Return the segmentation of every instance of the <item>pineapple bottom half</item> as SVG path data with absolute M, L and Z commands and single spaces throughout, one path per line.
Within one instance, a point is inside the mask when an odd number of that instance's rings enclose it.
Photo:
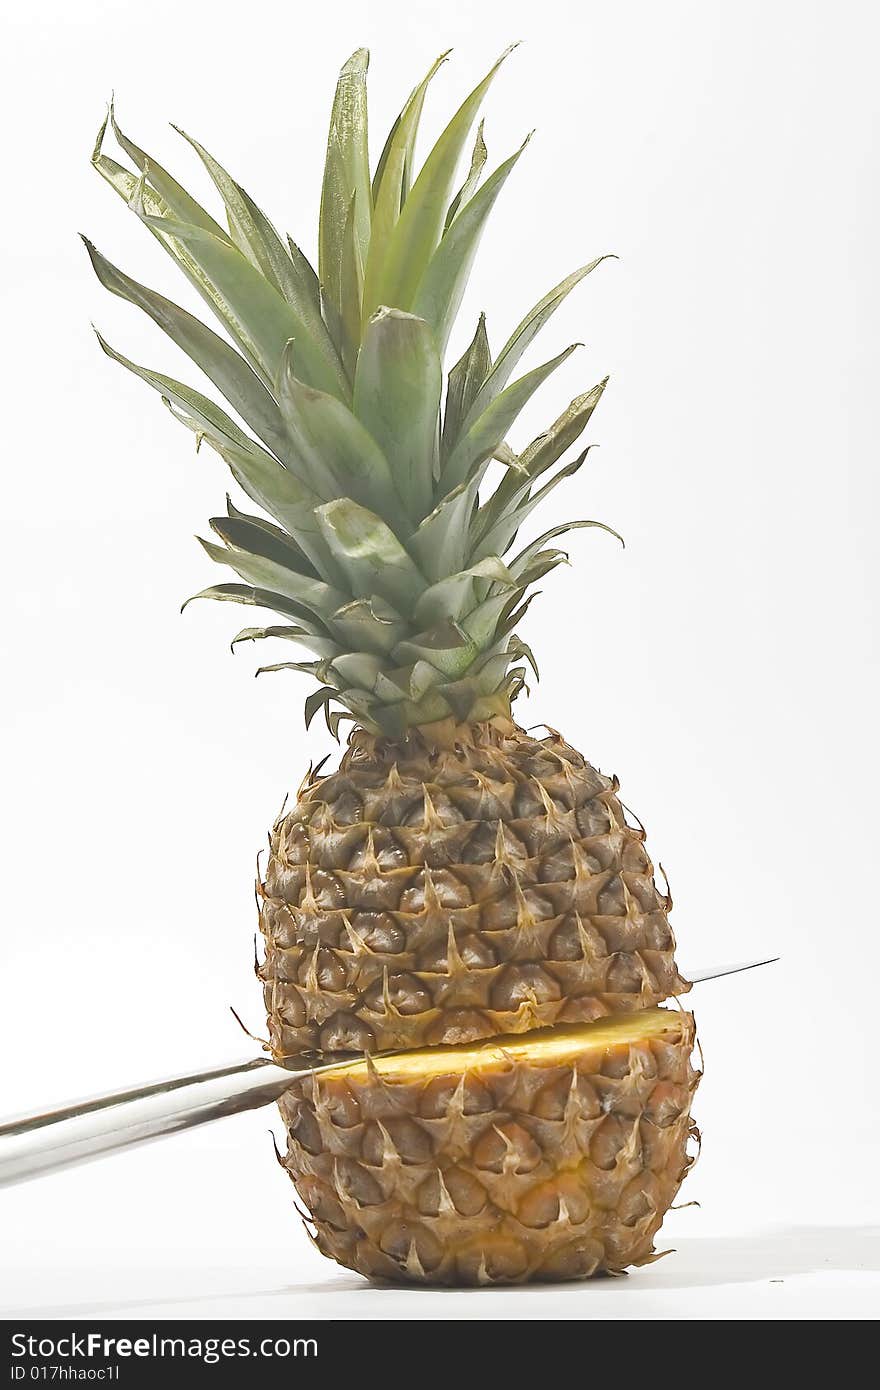
M 575 1279 L 645 1263 L 654 1257 L 653 1239 L 691 1163 L 687 1140 L 697 1134 L 689 1113 L 698 1077 L 691 1060 L 695 1036 L 692 1014 L 672 1009 L 651 1008 L 588 1023 L 466 1045 L 423 1049 L 384 1058 L 354 1060 L 296 1083 L 279 1104 L 288 1132 L 288 1150 L 283 1162 L 309 1212 L 317 1246 L 325 1255 L 366 1276 L 416 1282 L 465 1285 Z

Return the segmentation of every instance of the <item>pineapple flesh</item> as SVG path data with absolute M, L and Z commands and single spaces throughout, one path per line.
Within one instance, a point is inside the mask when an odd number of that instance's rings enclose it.
M 173 415 L 221 458 L 256 513 L 228 501 L 203 549 L 236 576 L 194 596 L 255 607 L 270 615 L 232 640 L 297 646 L 308 659 L 274 661 L 260 671 L 295 670 L 318 682 L 304 702 L 307 726 L 319 711 L 336 737 L 345 719 L 354 725 L 336 771 L 308 770 L 295 805 L 274 824 L 260 890 L 263 982 L 272 1054 L 280 1061 L 346 1053 L 337 1071 L 295 1083 L 279 1104 L 288 1132 L 287 1167 L 322 1252 L 369 1277 L 468 1284 L 582 1277 L 652 1259 L 653 1239 L 690 1163 L 693 1016 L 658 1006 L 690 988 L 676 969 L 668 893 L 658 891 L 641 829 L 629 824 L 616 786 L 552 730 L 540 740 L 517 726 L 511 710 L 535 658 L 517 631 L 539 581 L 568 557 L 554 542 L 577 527 L 616 531 L 596 520 L 571 520 L 523 543 L 521 530 L 555 487 L 579 472 L 587 450 L 572 457 L 606 384 L 579 394 L 548 428 L 516 453 L 507 438 L 522 409 L 572 348 L 517 374 L 520 360 L 561 302 L 604 258 L 588 262 L 559 283 L 526 314 L 493 358 L 483 316 L 465 352 L 444 376 L 444 355 L 485 222 L 525 145 L 488 173 L 480 106 L 506 54 L 464 100 L 418 169 L 414 152 L 422 106 L 444 54 L 410 94 L 372 170 L 367 145 L 366 52 L 359 49 L 342 69 L 333 103 L 319 219 L 317 270 L 203 146 L 187 135 L 225 207 L 222 224 L 120 128 L 112 107 L 94 146 L 93 165 L 180 267 L 220 323 L 223 337 L 184 308 L 127 276 L 86 241 L 100 283 L 150 316 L 206 375 L 228 406 L 101 343 L 105 352 L 157 391 Z M 105 152 L 109 125 L 130 167 Z

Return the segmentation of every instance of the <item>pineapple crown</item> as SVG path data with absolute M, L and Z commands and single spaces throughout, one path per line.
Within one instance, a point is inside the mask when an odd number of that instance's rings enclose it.
M 534 659 L 514 630 L 534 595 L 532 585 L 568 557 L 552 540 L 575 527 L 605 526 L 588 520 L 559 524 L 511 555 L 521 525 L 559 482 L 578 471 L 587 451 L 549 473 L 579 438 L 601 396 L 605 380 L 575 399 L 553 424 L 517 455 L 506 442 L 507 433 L 531 396 L 573 348 L 520 375 L 513 374 L 530 343 L 567 295 L 604 257 L 576 269 L 529 310 L 493 361 L 482 315 L 472 341 L 447 378 L 443 403 L 443 355 L 486 220 L 524 145 L 483 179 L 487 154 L 480 123 L 465 179 L 455 192 L 456 171 L 501 58 L 457 110 L 418 171 L 413 167 L 416 136 L 428 84 L 447 55 L 440 57 L 403 106 L 371 177 L 367 141 L 366 50 L 358 50 L 341 70 L 333 104 L 320 208 L 317 273 L 296 243 L 282 238 L 249 195 L 197 141 L 179 131 L 200 156 L 226 208 L 224 228 L 165 169 L 121 132 L 112 105 L 98 136 L 91 162 L 169 253 L 220 321 L 226 338 L 171 301 L 125 275 L 85 241 L 94 269 L 104 287 L 142 309 L 195 362 L 226 400 L 236 419 L 198 390 L 129 361 L 98 336 L 103 351 L 157 390 L 174 416 L 216 451 L 261 515 L 240 512 L 227 498 L 227 514 L 209 522 L 218 541 L 200 541 L 212 559 L 231 568 L 242 582 L 218 584 L 194 596 L 255 606 L 279 616 L 277 625 L 243 628 L 232 644 L 272 637 L 295 643 L 313 657 L 260 668 L 305 671 L 320 683 L 305 701 L 306 725 L 321 708 L 334 735 L 345 717 L 385 737 L 507 716 Z M 134 173 L 103 152 L 108 122 Z M 489 490 L 486 473 L 494 459 L 503 465 L 499 482 Z

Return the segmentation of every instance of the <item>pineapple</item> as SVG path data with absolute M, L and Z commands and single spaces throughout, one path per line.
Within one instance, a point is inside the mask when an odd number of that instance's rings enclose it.
M 354 725 L 336 771 L 308 770 L 294 807 L 274 824 L 260 897 L 270 1050 L 279 1062 L 343 1053 L 338 1070 L 295 1083 L 279 1104 L 288 1130 L 287 1167 L 324 1253 L 366 1275 L 450 1284 L 572 1277 L 641 1263 L 690 1163 L 693 1017 L 659 1006 L 690 988 L 676 968 L 667 894 L 657 890 L 642 831 L 628 823 L 615 780 L 599 773 L 554 730 L 539 740 L 515 724 L 511 708 L 535 659 L 517 631 L 538 581 L 567 558 L 555 539 L 576 527 L 612 529 L 594 520 L 569 521 L 523 543 L 521 529 L 551 491 L 581 468 L 586 449 L 570 460 L 606 385 L 581 393 L 533 443 L 516 453 L 506 439 L 524 405 L 573 348 L 517 375 L 518 363 L 560 303 L 604 258 L 582 265 L 533 306 L 493 358 L 484 317 L 444 383 L 443 358 L 484 224 L 524 145 L 488 175 L 480 107 L 506 53 L 459 107 L 418 170 L 415 142 L 426 91 L 445 53 L 408 98 L 371 172 L 367 147 L 366 52 L 359 49 L 342 69 L 333 104 L 320 210 L 317 271 L 205 148 L 187 135 L 226 208 L 223 225 L 120 129 L 112 107 L 97 139 L 92 163 L 164 247 L 209 305 L 226 335 L 126 275 L 85 242 L 104 287 L 145 311 L 198 366 L 230 406 L 124 357 L 98 336 L 104 351 L 155 389 L 174 416 L 222 458 L 255 514 L 228 502 L 203 549 L 237 577 L 194 596 L 252 606 L 271 614 L 232 641 L 293 643 L 308 659 L 275 661 L 261 671 L 296 670 L 317 682 L 304 703 L 307 726 L 320 710 L 335 737 L 345 719 Z M 132 169 L 104 152 L 108 123 Z M 470 163 L 456 192 L 456 171 L 470 146 Z

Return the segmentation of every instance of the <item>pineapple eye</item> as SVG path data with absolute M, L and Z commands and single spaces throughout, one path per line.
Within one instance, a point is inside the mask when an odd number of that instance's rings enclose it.
M 375 1051 L 375 1036 L 371 1027 L 363 1020 L 353 1014 L 340 1011 L 332 1015 L 320 1029 L 319 1047 L 322 1052 L 327 1054 L 354 1052 L 362 1054 Z
M 452 1167 L 432 1173 L 420 1187 L 417 1194 L 418 1210 L 428 1216 L 442 1216 L 453 1212 L 465 1217 L 475 1217 L 485 1209 L 489 1200 L 486 1190 L 473 1174 L 461 1168 Z
M 384 1014 L 390 1009 L 404 1015 L 412 1015 L 423 1014 L 432 1007 L 432 1000 L 429 992 L 413 974 L 390 975 L 387 980 L 376 980 L 363 997 L 365 1006 L 371 1013 Z
M 521 1125 L 508 1121 L 498 1125 L 493 1125 L 486 1129 L 474 1147 L 473 1160 L 476 1168 L 498 1173 L 520 1174 L 533 1172 L 542 1162 L 541 1148 Z
M 357 912 L 351 916 L 351 925 L 356 937 L 356 948 L 362 945 L 375 954 L 389 954 L 396 955 L 407 950 L 407 935 L 388 913 Z

